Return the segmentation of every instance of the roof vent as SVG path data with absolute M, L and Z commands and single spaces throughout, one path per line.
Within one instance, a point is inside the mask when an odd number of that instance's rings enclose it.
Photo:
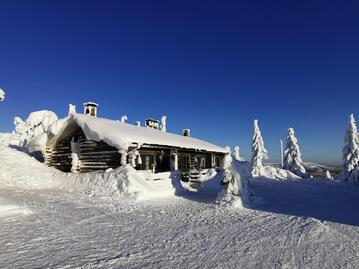
M 187 137 L 191 137 L 191 130 L 187 128 L 185 129 L 183 129 L 183 136 Z
M 98 104 L 93 102 L 87 102 L 83 104 L 84 108 L 84 114 L 87 115 L 88 115 L 92 116 L 97 117 L 97 110 Z

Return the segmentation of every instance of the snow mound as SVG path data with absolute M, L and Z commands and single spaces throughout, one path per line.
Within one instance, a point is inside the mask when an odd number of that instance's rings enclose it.
M 263 166 L 261 177 L 266 178 L 281 180 L 292 179 L 299 179 L 302 178 L 298 176 L 291 172 L 290 171 L 275 167 L 269 166 L 265 166 L 264 168 Z
M 58 172 L 55 170 L 50 168 L 24 153 L 0 144 L 0 188 L 11 188 L 38 189 L 55 188 L 58 184 L 54 179 L 54 175 Z
M 20 136 L 14 133 L 0 133 L 0 144 L 7 146 L 15 146 L 19 147 L 20 145 Z
M 112 196 L 133 198 L 137 200 L 154 199 L 174 195 L 181 189 L 179 181 L 179 174 L 173 172 L 153 174 L 148 171 L 137 171 L 132 166 L 128 165 L 106 172 L 101 171 L 81 174 L 65 173 L 49 167 L 24 153 L 11 148 L 0 143 L 0 188 L 40 189 L 62 189 L 83 192 L 98 195 Z
M 122 196 L 138 200 L 155 199 L 173 195 L 178 191 L 179 185 L 172 182 L 180 179 L 173 173 L 148 174 L 139 172 L 130 165 L 126 165 L 107 172 L 95 172 L 79 174 L 68 174 L 68 179 L 63 183 L 63 187 L 67 189 L 88 192 L 95 195 L 103 195 Z M 151 177 L 157 178 L 162 180 L 151 180 Z

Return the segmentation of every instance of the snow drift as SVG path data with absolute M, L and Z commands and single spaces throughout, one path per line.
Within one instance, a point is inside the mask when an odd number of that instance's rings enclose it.
M 81 174 L 65 173 L 49 167 L 24 153 L 11 148 L 4 144 L 0 144 L 0 188 L 42 189 L 62 189 L 90 193 L 93 195 L 101 195 L 117 197 L 126 197 L 138 200 L 151 199 L 174 195 L 182 189 L 179 183 L 179 174 L 170 172 L 166 173 L 153 174 L 145 171 L 137 171 L 132 166 L 128 165 L 106 172 L 101 171 Z

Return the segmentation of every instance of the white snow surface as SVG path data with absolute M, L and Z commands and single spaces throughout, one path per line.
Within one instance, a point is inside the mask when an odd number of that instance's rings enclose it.
M 261 176 L 259 177 L 270 179 L 282 180 L 291 179 L 298 179 L 302 178 L 298 176 L 291 172 L 287 170 L 275 167 L 270 166 L 268 165 L 269 166 L 264 166 L 262 169 Z
M 30 153 L 39 151 L 44 152 L 45 152 L 46 148 L 47 138 L 47 133 L 43 133 L 39 135 L 38 135 L 29 141 L 26 146 L 26 150 Z
M 118 195 L 118 190 L 131 189 L 118 178 L 127 173 L 129 181 L 138 176 L 137 180 L 143 180 L 148 172 L 137 173 L 129 167 L 124 167 L 122 172 L 114 170 L 107 173 L 67 174 L 49 168 L 24 154 L 0 144 L 0 268 L 230 268 L 359 268 L 359 212 L 356 207 L 359 202 L 359 192 L 357 187 L 338 181 L 301 179 L 275 180 L 264 178 L 251 178 L 250 185 L 256 196 L 261 197 L 262 203 L 251 205 L 251 209 L 241 209 L 214 204 L 219 190 L 220 172 L 215 179 L 204 182 L 197 193 L 177 191 L 175 184 L 170 183 L 176 190 L 176 194 L 138 202 L 127 195 Z M 168 179 L 172 173 L 163 173 L 146 180 L 146 187 L 138 186 L 133 189 L 148 188 L 147 184 L 167 184 L 156 178 Z M 124 188 L 118 187 L 118 183 L 125 184 Z
M 133 143 L 137 143 L 141 145 L 145 144 L 164 145 L 183 148 L 212 151 L 215 152 L 225 153 L 226 149 L 199 139 L 192 138 L 166 132 L 162 132 L 158 130 L 125 123 L 116 121 L 79 114 L 74 114 L 73 118 L 76 122 L 83 130 L 87 138 L 96 141 L 103 141 L 108 144 L 119 149 L 126 149 Z

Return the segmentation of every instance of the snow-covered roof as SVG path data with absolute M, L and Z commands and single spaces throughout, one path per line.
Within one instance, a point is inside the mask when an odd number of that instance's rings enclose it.
M 208 151 L 212 152 L 225 153 L 227 152 L 225 148 L 209 143 L 205 141 L 190 137 L 186 137 L 179 135 L 158 130 L 151 128 L 133 125 L 117 121 L 106 119 L 80 114 L 74 114 L 71 118 L 80 126 L 88 139 L 96 141 L 103 141 L 109 145 L 119 149 L 120 150 L 125 150 L 132 144 L 169 146 L 173 147 Z

